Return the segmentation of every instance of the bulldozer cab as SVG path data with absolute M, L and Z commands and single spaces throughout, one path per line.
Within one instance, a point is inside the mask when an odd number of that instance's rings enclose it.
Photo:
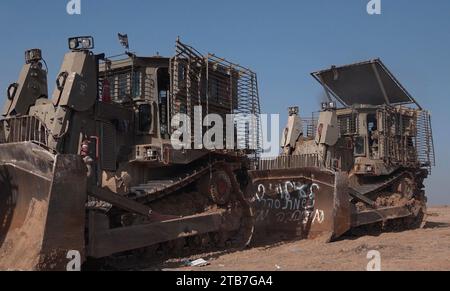
M 175 119 L 180 114 L 189 117 L 192 140 L 186 143 L 185 149 L 193 150 L 204 150 L 202 134 L 213 126 L 203 124 L 205 117 L 209 114 L 219 115 L 225 122 L 230 115 L 240 115 L 232 120 L 235 131 L 233 149 L 244 148 L 247 154 L 255 153 L 260 148 L 259 131 L 247 131 L 248 124 L 238 125 L 240 118 L 244 119 L 250 115 L 258 117 L 255 123 L 259 124 L 259 116 L 260 108 L 256 74 L 248 69 L 211 54 L 203 55 L 194 48 L 177 40 L 175 56 L 168 58 L 159 56 L 147 57 L 140 57 L 128 52 L 128 57 L 124 59 L 106 59 L 99 64 L 99 97 L 100 103 L 108 103 L 133 110 L 136 122 L 136 154 L 133 159 L 137 161 L 154 160 L 157 152 L 164 152 L 163 148 L 171 143 L 171 136 L 177 128 L 177 122 L 184 124 L 183 120 Z M 223 127 L 223 147 L 215 150 L 224 150 L 226 144 L 225 133 L 228 125 L 224 122 Z
M 136 107 L 136 133 L 141 136 L 166 137 L 169 122 L 167 114 L 170 77 L 168 71 L 169 59 L 157 56 L 153 57 L 139 57 L 130 53 L 126 59 L 113 60 L 107 59 L 99 65 L 99 90 L 100 94 L 99 98 L 102 103 L 107 103 L 132 110 Z
M 376 59 L 370 61 L 339 67 L 333 66 L 329 69 L 312 73 L 313 77 L 323 86 L 330 101 L 323 104 L 318 123 L 320 132 L 326 122 L 319 122 L 323 115 L 333 111 L 337 117 L 335 125 L 339 133 L 339 138 L 336 143 L 328 144 L 332 148 L 329 152 L 329 161 L 327 167 L 334 168 L 361 175 L 388 175 L 400 167 L 421 167 L 429 169 L 434 163 L 434 152 L 431 128 L 431 120 L 429 112 L 423 109 L 380 60 Z M 335 102 L 339 102 L 341 106 L 337 107 Z

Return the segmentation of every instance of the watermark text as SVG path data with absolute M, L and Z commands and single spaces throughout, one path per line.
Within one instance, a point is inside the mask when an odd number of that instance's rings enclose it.
M 66 10 L 69 15 L 81 15 L 81 0 L 69 0 L 68 4 L 67 2 Z
M 381 0 L 370 0 L 367 5 L 367 13 L 370 15 L 381 15 Z

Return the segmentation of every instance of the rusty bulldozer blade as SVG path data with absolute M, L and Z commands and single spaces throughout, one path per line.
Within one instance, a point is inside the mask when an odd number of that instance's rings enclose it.
M 86 186 L 86 169 L 80 157 L 73 155 L 54 155 L 32 143 L 19 143 L 13 144 L 0 145 L 0 270 L 65 270 L 68 262 L 67 256 L 69 251 L 78 251 L 84 258 L 84 246 Z
M 281 169 L 261 171 L 251 171 L 250 175 L 252 179 L 251 192 L 254 196 L 252 199 L 254 208 L 256 212 L 256 231 L 255 236 L 257 240 L 280 234 L 283 238 L 290 238 L 294 239 L 323 237 L 327 242 L 342 235 L 351 228 L 351 208 L 347 188 L 348 179 L 346 174 L 312 168 L 300 168 L 298 169 Z

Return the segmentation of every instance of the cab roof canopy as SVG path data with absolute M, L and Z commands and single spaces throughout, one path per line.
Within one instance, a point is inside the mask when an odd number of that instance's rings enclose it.
M 333 66 L 329 69 L 312 73 L 312 75 L 325 89 L 329 98 L 331 93 L 339 102 L 348 107 L 357 104 L 378 105 L 399 105 L 414 104 L 420 109 L 422 108 L 379 59 L 367 61 L 339 67 Z

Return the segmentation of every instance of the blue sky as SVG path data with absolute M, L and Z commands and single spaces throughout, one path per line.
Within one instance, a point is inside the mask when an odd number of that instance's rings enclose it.
M 450 192 L 447 187 L 450 181 L 450 156 L 448 148 L 450 144 L 450 44 L 450 0 L 382 0 L 382 16 L 369 16 L 366 11 L 367 0 L 295 0 L 291 1 L 221 0 L 150 1 L 82 0 L 82 15 L 73 17 L 66 13 L 67 0 L 32 1 L 28 0 L 1 0 L 0 5 L 0 32 L 2 39 L 0 43 L 0 92 L 5 92 L 7 85 L 15 81 L 22 65 L 24 50 L 35 47 L 43 49 L 45 58 L 50 68 L 49 81 L 55 80 L 63 55 L 67 49 L 67 37 L 75 35 L 94 35 L 96 43 L 96 51 L 112 55 L 123 52 L 116 38 L 117 32 L 128 33 L 132 49 L 141 55 L 173 55 L 175 37 L 181 36 L 182 40 L 205 52 L 212 52 L 254 69 L 259 75 L 260 93 L 264 112 L 285 114 L 288 106 L 299 105 L 303 116 L 317 109 L 322 92 L 320 88 L 310 76 L 310 72 L 331 66 L 380 57 L 416 99 L 433 113 L 433 126 L 438 164 L 427 183 L 429 199 L 432 204 L 450 204 Z M 0 98 L 2 104 L 5 93 Z

